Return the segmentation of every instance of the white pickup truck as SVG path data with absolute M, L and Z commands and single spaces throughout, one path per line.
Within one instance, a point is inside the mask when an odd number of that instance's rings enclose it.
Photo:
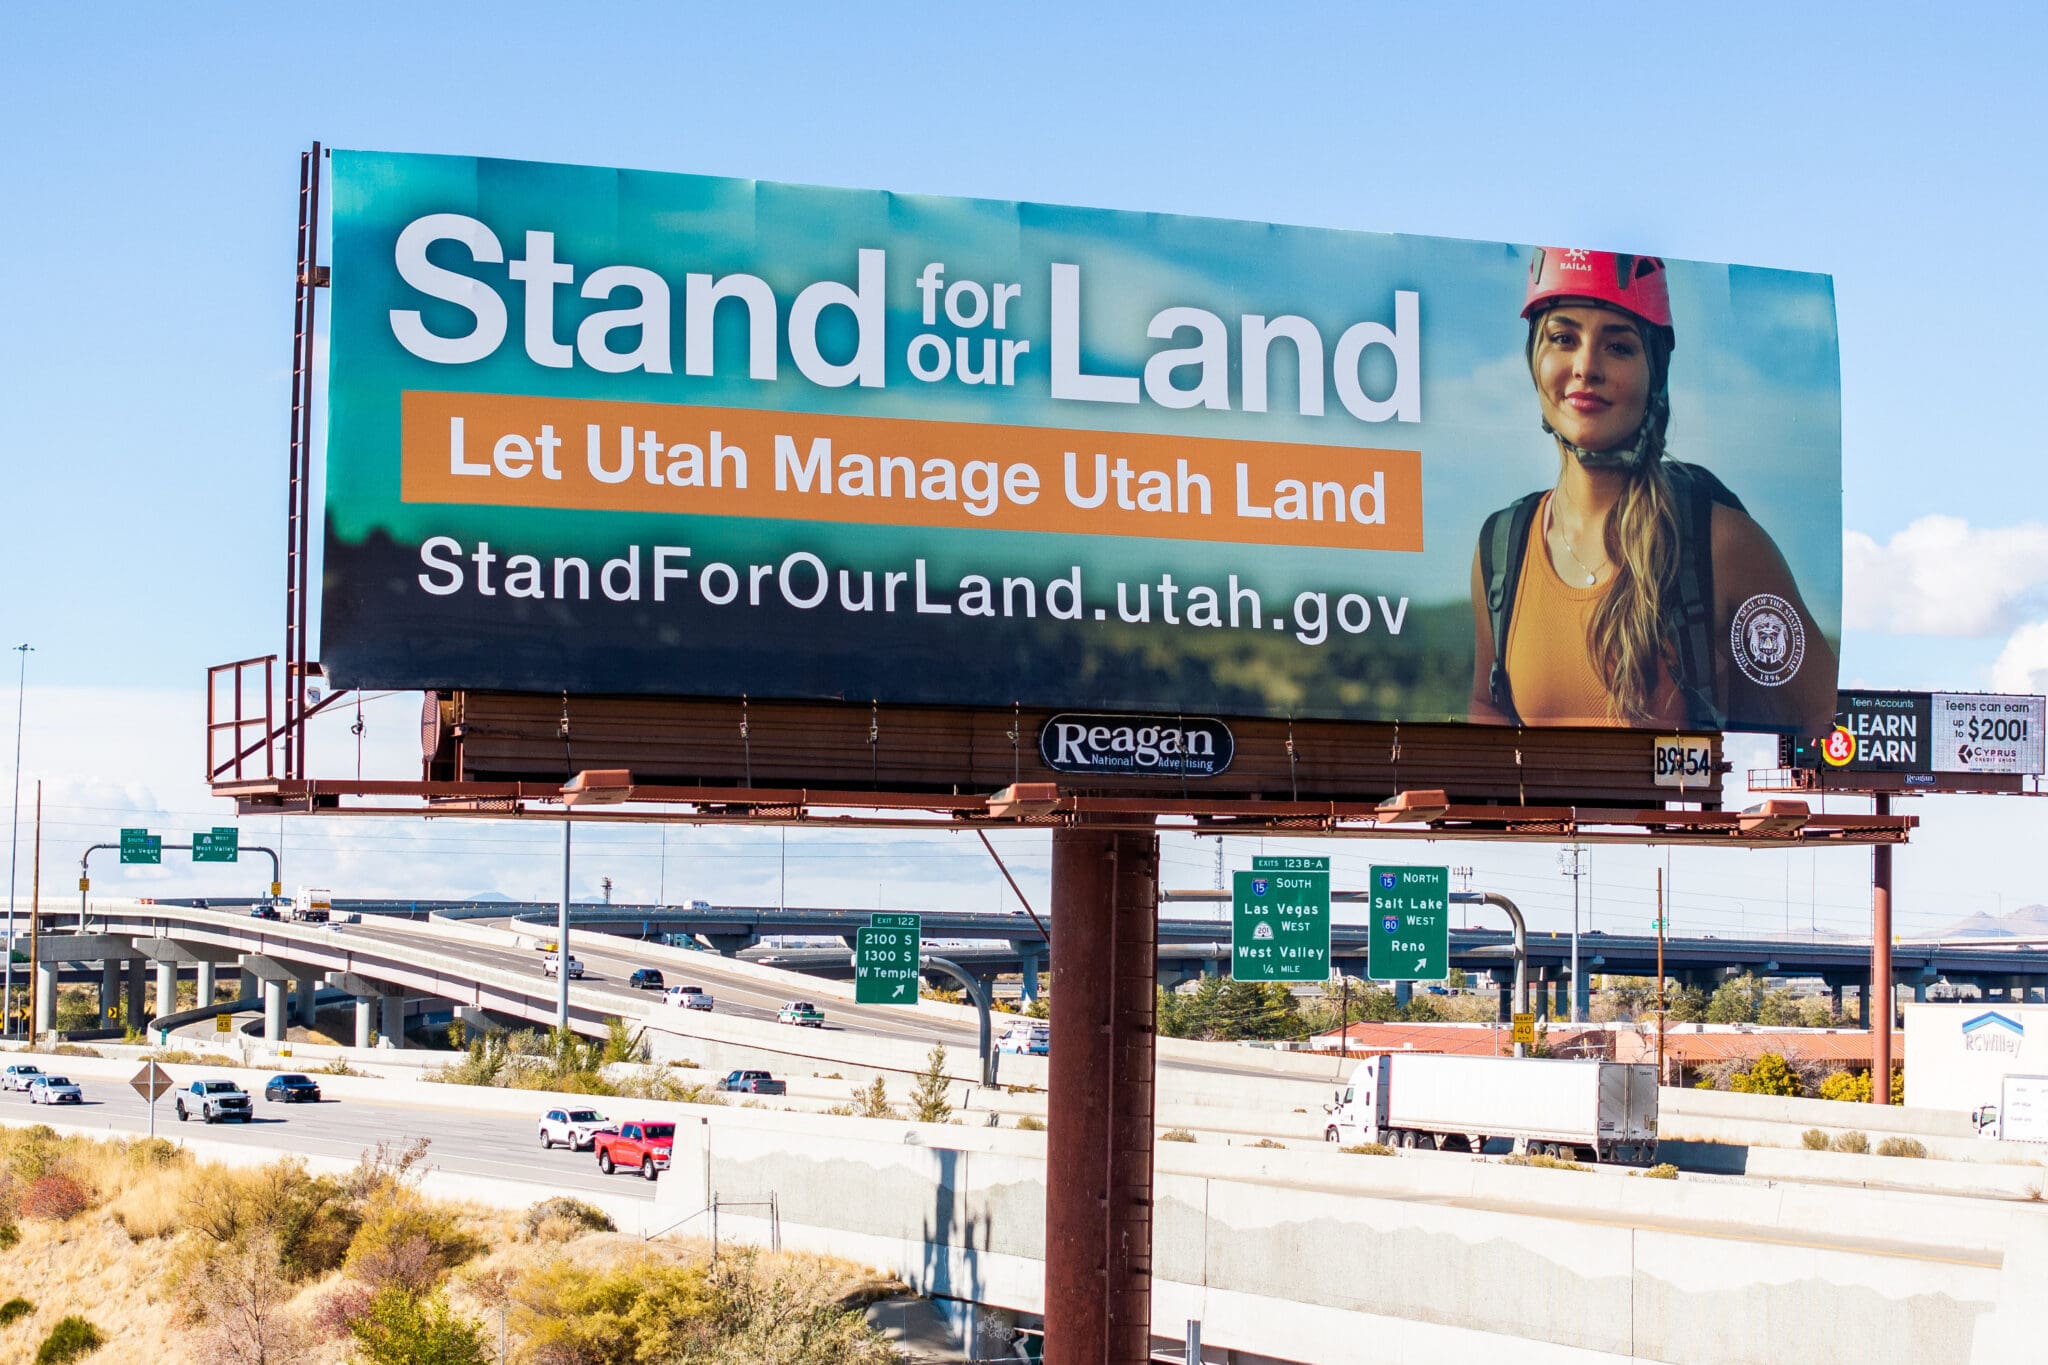
M 664 993 L 664 1003 L 670 1007 L 711 1011 L 715 1008 L 715 997 L 699 985 L 685 985 L 668 986 Z

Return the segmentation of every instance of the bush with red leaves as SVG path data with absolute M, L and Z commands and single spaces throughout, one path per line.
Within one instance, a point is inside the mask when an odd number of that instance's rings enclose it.
M 53 1171 L 42 1175 L 27 1183 L 21 1194 L 19 1205 L 21 1214 L 29 1218 L 63 1222 L 84 1212 L 92 1205 L 91 1191 L 81 1181 L 60 1171 Z
M 323 1297 L 311 1312 L 311 1324 L 320 1335 L 327 1338 L 348 1338 L 356 1324 L 367 1315 L 375 1295 L 373 1290 L 362 1284 L 345 1281 Z

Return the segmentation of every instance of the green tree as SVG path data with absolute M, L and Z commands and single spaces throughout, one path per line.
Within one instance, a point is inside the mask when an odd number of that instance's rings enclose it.
M 1765 990 L 1759 1002 L 1756 1018 L 1758 1024 L 1773 1027 L 1799 1027 L 1802 1022 L 1801 1001 L 1789 987 L 1776 987 Z
M 1297 1005 L 1285 983 L 1266 983 L 1231 980 L 1219 993 L 1207 1032 L 1207 1036 L 1228 1040 L 1262 1040 L 1299 1036 L 1300 1018 Z
M 378 1293 L 363 1316 L 350 1325 L 359 1357 L 371 1365 L 487 1365 L 485 1337 L 476 1324 L 457 1314 L 439 1294 L 423 1299 L 393 1286 Z
M 1763 996 L 1763 984 L 1755 977 L 1746 973 L 1724 981 L 1713 993 L 1706 1010 L 1706 1021 L 1712 1023 L 1756 1023 Z
M 1667 1017 L 1670 1022 L 1693 1023 L 1706 1021 L 1708 1001 L 1705 992 L 1698 987 L 1686 986 L 1667 993 Z
M 951 1116 L 953 1111 L 948 1099 L 949 1080 L 945 1072 L 946 1050 L 942 1044 L 935 1044 L 929 1054 L 926 1068 L 917 1075 L 909 1098 L 917 1121 L 925 1123 L 945 1123 Z
M 1739 1092 L 1766 1095 L 1796 1097 L 1802 1094 L 1802 1087 L 1796 1074 L 1780 1054 L 1766 1053 L 1759 1057 L 1748 1070 L 1735 1074 L 1730 1081 L 1730 1089 Z

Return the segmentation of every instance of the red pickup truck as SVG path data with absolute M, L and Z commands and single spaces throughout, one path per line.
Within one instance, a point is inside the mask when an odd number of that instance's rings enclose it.
M 595 1135 L 594 1142 L 598 1167 L 606 1175 L 621 1168 L 636 1169 L 645 1179 L 652 1181 L 670 1165 L 674 1136 L 674 1123 L 627 1121 L 618 1124 L 615 1131 L 600 1131 Z

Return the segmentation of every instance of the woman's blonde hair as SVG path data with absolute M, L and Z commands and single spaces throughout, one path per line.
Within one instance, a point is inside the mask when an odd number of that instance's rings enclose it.
M 1635 468 L 1605 527 L 1605 550 L 1616 571 L 1610 590 L 1595 607 L 1587 628 L 1589 654 L 1607 685 L 1611 715 L 1626 725 L 1648 724 L 1668 643 L 1663 608 L 1675 586 L 1679 529 L 1675 500 L 1663 462 L 1660 433 L 1655 457 Z
M 1669 412 L 1668 376 L 1673 337 L 1670 329 L 1638 321 L 1651 377 L 1644 423 L 1626 460 L 1617 463 L 1627 471 L 1628 480 L 1605 525 L 1604 549 L 1617 571 L 1609 589 L 1595 608 L 1587 627 L 1587 649 L 1608 690 L 1610 715 L 1624 725 L 1650 724 L 1660 671 L 1668 650 L 1664 607 L 1676 585 L 1679 531 L 1676 502 L 1664 461 Z M 1532 375 L 1545 311 L 1531 317 L 1525 353 Z M 1544 429 L 1555 437 L 1564 460 L 1579 453 L 1545 422 Z

